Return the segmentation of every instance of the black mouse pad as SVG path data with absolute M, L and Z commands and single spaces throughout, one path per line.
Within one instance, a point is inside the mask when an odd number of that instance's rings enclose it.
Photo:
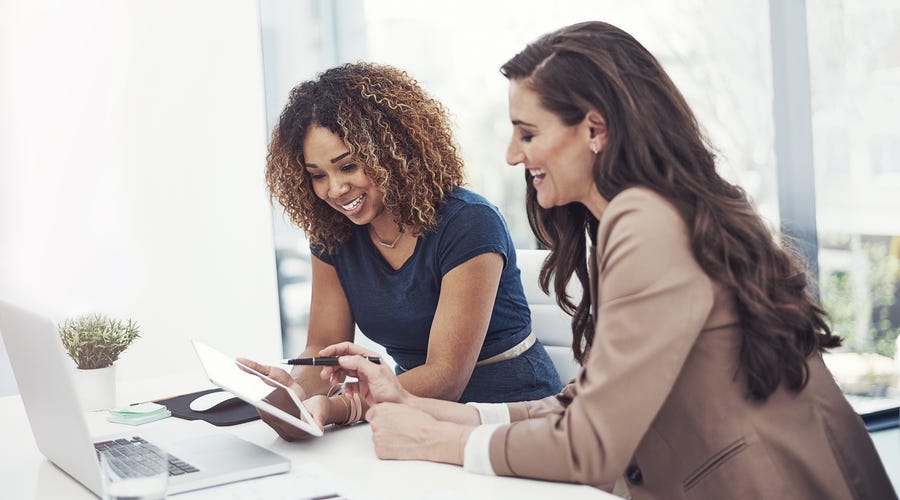
M 219 388 L 215 388 L 177 396 L 170 398 L 154 401 L 165 406 L 171 411 L 172 416 L 188 420 L 203 420 L 217 426 L 229 426 L 252 421 L 260 418 L 256 408 L 248 403 L 236 398 L 226 402 L 215 408 L 204 412 L 197 412 L 190 409 L 189 405 L 197 397 L 205 394 L 223 391 Z

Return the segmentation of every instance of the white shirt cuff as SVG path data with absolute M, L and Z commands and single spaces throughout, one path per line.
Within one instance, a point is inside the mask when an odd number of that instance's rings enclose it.
M 470 402 L 465 404 L 473 406 L 478 412 L 480 416 L 481 424 L 506 424 L 510 423 L 510 415 L 508 407 L 505 403 L 476 403 Z
M 464 449 L 464 460 L 463 467 L 465 471 L 486 475 L 496 475 L 491 465 L 490 458 L 490 440 L 493 433 L 501 424 L 486 424 L 475 427 L 469 436 Z

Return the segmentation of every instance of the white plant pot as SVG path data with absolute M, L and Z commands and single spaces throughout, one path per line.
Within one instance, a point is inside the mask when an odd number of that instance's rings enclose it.
M 74 375 L 76 390 L 84 410 L 89 411 L 107 410 L 116 406 L 116 391 L 115 364 L 106 368 L 92 369 L 76 369 Z

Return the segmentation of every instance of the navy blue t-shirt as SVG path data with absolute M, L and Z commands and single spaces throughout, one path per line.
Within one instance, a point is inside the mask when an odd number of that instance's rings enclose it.
M 438 302 L 443 275 L 472 258 L 485 253 L 499 253 L 505 261 L 486 337 L 478 359 L 485 359 L 505 351 L 523 340 L 531 331 L 530 313 L 516 263 L 515 247 L 504 219 L 498 209 L 481 196 L 464 188 L 455 188 L 438 211 L 439 223 L 435 230 L 419 236 L 413 255 L 398 270 L 393 269 L 376 248 L 364 226 L 354 226 L 351 238 L 331 254 L 323 254 L 322 248 L 313 248 L 312 253 L 335 268 L 359 329 L 369 338 L 384 346 L 399 366 L 399 371 L 409 370 L 425 362 L 432 323 Z M 560 385 L 557 377 L 538 397 L 554 394 Z M 541 347 L 539 353 L 552 370 L 552 364 Z M 488 399 L 511 401 L 519 399 L 504 399 L 502 395 L 493 395 Z M 479 393 L 476 397 L 483 401 L 487 397 Z M 532 383 L 535 375 L 529 374 L 528 378 Z M 482 370 L 476 369 L 473 378 Z

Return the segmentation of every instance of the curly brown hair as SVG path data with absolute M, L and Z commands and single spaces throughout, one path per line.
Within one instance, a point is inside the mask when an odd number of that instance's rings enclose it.
M 690 231 L 692 253 L 707 274 L 725 285 L 735 294 L 743 335 L 738 362 L 751 400 L 764 400 L 782 383 L 799 392 L 808 381 L 807 357 L 814 352 L 840 346 L 841 338 L 830 331 L 823 308 L 810 293 L 807 273 L 798 255 L 786 245 L 778 245 L 741 188 L 728 183 L 716 173 L 714 158 L 686 101 L 655 58 L 629 34 L 605 22 L 588 22 L 568 26 L 540 38 L 503 65 L 500 72 L 510 80 L 521 81 L 540 96 L 542 105 L 568 125 L 579 123 L 590 109 L 598 109 L 607 122 L 607 144 L 593 165 L 593 177 L 600 194 L 609 201 L 628 187 L 645 186 L 675 204 Z M 537 204 L 535 190 L 526 171 L 526 209 L 532 229 L 541 242 L 552 250 L 540 273 L 540 284 L 547 292 L 551 278 L 560 305 L 573 316 L 573 347 L 580 362 L 595 337 L 588 293 L 575 305 L 564 292 L 574 273 L 585 291 L 589 287 L 586 252 L 587 238 L 596 235 L 598 220 L 580 203 L 544 209 Z
M 266 180 L 271 197 L 278 200 L 294 223 L 306 232 L 312 244 L 330 252 L 350 237 L 353 223 L 316 196 L 312 187 L 310 175 L 305 169 L 303 143 L 309 129 L 318 126 L 329 130 L 341 138 L 366 174 L 384 193 L 384 206 L 394 217 L 395 222 L 416 235 L 432 230 L 438 223 L 437 211 L 449 192 L 463 183 L 463 164 L 453 139 L 447 112 L 442 104 L 428 95 L 409 74 L 394 67 L 369 63 L 355 63 L 332 68 L 294 88 L 274 130 L 267 157 Z

